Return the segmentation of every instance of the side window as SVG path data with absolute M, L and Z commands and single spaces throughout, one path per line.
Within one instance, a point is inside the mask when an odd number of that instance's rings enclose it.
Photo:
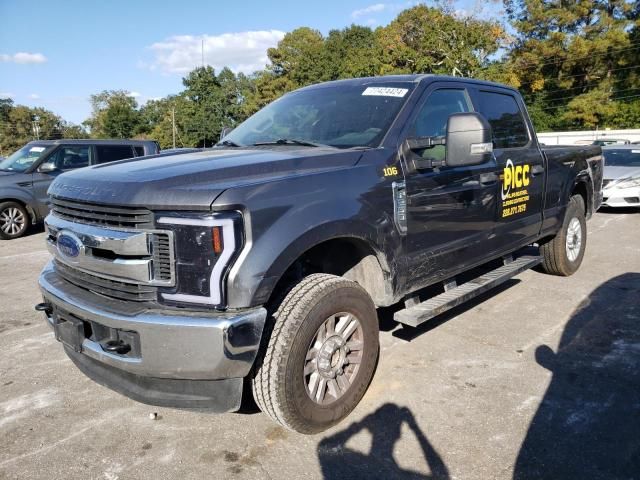
M 419 137 L 442 137 L 446 135 L 449 116 L 455 113 L 463 113 L 471 111 L 470 102 L 466 90 L 460 89 L 439 89 L 431 93 L 421 108 L 410 130 L 410 136 Z M 436 161 L 443 161 L 446 157 L 446 147 L 443 145 L 437 145 L 420 151 L 414 151 L 414 153 L 419 155 L 423 158 L 427 158 Z
M 100 164 L 133 157 L 134 155 L 131 145 L 96 145 L 97 155 L 97 163 L 101 163 Z
M 422 107 L 415 120 L 411 130 L 411 136 L 423 137 L 444 136 L 446 132 L 448 119 L 451 114 L 467 112 L 471 111 L 469 100 L 465 90 L 459 89 L 440 89 L 431 93 Z
M 55 164 L 58 169 L 64 171 L 88 166 L 90 158 L 90 146 L 62 146 L 56 151 L 48 161 Z
M 137 157 L 138 156 L 145 156 L 144 149 L 142 146 L 135 146 L 133 147 L 134 149 Z
M 494 148 L 515 148 L 525 146 L 529 141 L 529 137 L 522 113 L 515 99 L 512 95 L 485 91 L 478 91 L 478 111 L 485 116 L 492 128 Z

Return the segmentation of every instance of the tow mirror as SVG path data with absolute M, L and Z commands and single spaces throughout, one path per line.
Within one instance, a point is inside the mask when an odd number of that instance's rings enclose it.
M 38 172 L 47 174 L 48 173 L 52 173 L 58 171 L 58 169 L 55 164 L 54 162 L 45 162 L 38 167 Z
M 220 140 L 221 140 L 226 136 L 234 130 L 232 129 L 234 128 L 226 126 L 228 127 L 223 127 L 220 133 L 219 141 Z
M 477 165 L 491 160 L 493 153 L 493 147 L 491 126 L 488 122 L 481 114 L 473 112 L 474 113 L 459 113 L 453 114 L 448 117 L 446 143 L 447 147 L 446 158 L 446 164 L 449 166 L 456 166 Z

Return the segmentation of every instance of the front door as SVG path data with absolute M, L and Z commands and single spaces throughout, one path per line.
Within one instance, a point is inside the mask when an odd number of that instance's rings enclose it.
M 33 173 L 33 189 L 40 211 L 40 215 L 44 216 L 48 213 L 50 202 L 47 190 L 57 175 L 68 171 L 87 166 L 91 164 L 92 150 L 91 146 L 87 145 L 63 145 L 54 150 L 44 161 L 44 163 L 52 163 L 56 170 L 45 173 L 40 172 L 36 169 Z
M 405 154 L 404 162 L 407 204 L 407 232 L 405 240 L 408 285 L 421 287 L 443 279 L 475 264 L 487 254 L 495 222 L 497 207 L 496 190 L 498 186 L 499 174 L 497 165 L 494 159 L 479 165 L 450 167 L 445 166 L 415 170 L 410 165 L 412 155 L 419 155 L 440 161 L 446 158 L 446 145 L 439 145 L 418 152 L 410 151 Z M 428 88 L 413 116 L 406 137 L 445 137 L 448 117 L 453 113 L 470 112 L 473 108 L 468 91 L 459 84 L 435 83 Z

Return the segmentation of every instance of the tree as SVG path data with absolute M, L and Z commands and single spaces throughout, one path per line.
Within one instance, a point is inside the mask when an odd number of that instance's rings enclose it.
M 92 107 L 92 113 L 90 118 L 83 123 L 91 130 L 91 135 L 96 138 L 130 138 L 134 136 L 140 125 L 141 121 L 136 100 L 132 97 L 128 91 L 122 90 L 105 90 L 100 93 L 91 96 L 90 100 Z
M 496 22 L 475 19 L 469 16 L 457 16 L 444 9 L 419 5 L 401 12 L 388 26 L 377 29 L 376 33 L 381 50 L 382 67 L 380 73 L 432 73 L 474 77 L 482 67 L 486 66 L 489 57 L 499 49 L 507 39 L 504 29 Z
M 510 83 L 522 90 L 532 102 L 542 97 L 549 115 L 558 118 L 556 125 L 560 128 L 577 128 L 616 127 L 617 100 L 628 104 L 629 93 L 640 93 L 636 67 L 640 44 L 632 42 L 629 31 L 633 24 L 633 2 L 621 0 L 585 0 L 578 2 L 561 2 L 546 0 L 505 0 L 505 6 L 509 19 L 517 33 L 517 41 L 505 60 L 503 72 L 509 72 Z

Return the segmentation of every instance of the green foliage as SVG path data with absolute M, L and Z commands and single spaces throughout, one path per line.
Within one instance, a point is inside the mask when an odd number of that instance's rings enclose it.
M 91 96 L 90 100 L 92 107 L 92 114 L 90 118 L 83 123 L 90 129 L 92 137 L 99 138 L 129 138 L 133 136 L 140 127 L 141 123 L 140 114 L 136 100 L 131 96 L 129 92 L 122 90 L 106 90 Z
M 545 116 L 555 119 L 548 123 L 560 129 L 603 128 L 619 128 L 621 124 L 617 114 L 620 108 L 633 111 L 625 106 L 638 101 L 640 90 L 637 67 L 640 49 L 640 39 L 637 34 L 637 13 L 632 2 L 621 0 L 585 0 L 577 2 L 560 2 L 548 0 L 504 0 L 508 17 L 517 33 L 515 43 L 499 67 L 492 72 L 493 79 L 507 81 L 521 90 L 531 100 L 544 99 L 546 113 L 540 115 L 539 122 L 544 123 Z
M 82 127 L 68 123 L 60 117 L 49 111 L 42 108 L 32 108 L 20 105 L 15 105 L 11 99 L 0 99 L 0 155 L 5 156 L 9 155 L 30 141 L 38 139 L 84 138 L 88 136 L 86 132 Z
M 430 73 L 481 78 L 508 84 L 520 89 L 525 97 L 533 123 L 538 131 L 595 128 L 640 128 L 640 2 L 620 0 L 588 0 L 560 2 L 556 0 L 503 0 L 506 14 L 505 22 L 489 21 L 453 12 L 450 2 L 442 0 L 428 6 L 421 4 L 403 11 L 387 25 L 376 28 L 354 25 L 330 31 L 326 36 L 311 28 L 301 27 L 286 34 L 276 47 L 267 50 L 269 62 L 266 68 L 251 75 L 236 74 L 226 67 L 217 73 L 211 66 L 197 68 L 183 78 L 183 91 L 158 100 L 151 100 L 140 107 L 128 91 L 117 90 L 105 91 L 91 96 L 92 114 L 84 124 L 95 138 L 134 137 L 155 139 L 164 148 L 175 146 L 211 146 L 216 142 L 223 127 L 232 127 L 283 94 L 306 85 L 329 80 L 400 73 Z M 81 137 L 87 134 L 81 127 L 70 125 L 46 110 L 15 106 L 11 100 L 0 100 L 0 147 L 4 154 L 34 137 L 33 123 L 37 116 L 40 137 Z M 504 22 L 512 24 L 509 35 Z

